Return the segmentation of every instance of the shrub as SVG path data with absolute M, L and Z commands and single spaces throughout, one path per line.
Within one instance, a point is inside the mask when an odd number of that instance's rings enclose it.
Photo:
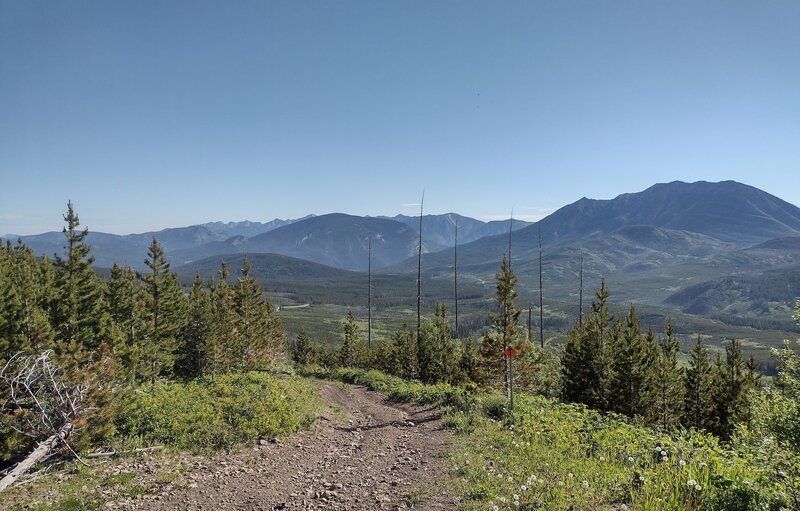
M 311 423 L 313 419 L 314 393 L 308 385 L 298 378 L 278 378 L 264 374 L 251 372 L 244 374 L 234 374 L 182 383 L 172 382 L 158 383 L 154 389 L 140 390 L 117 419 L 118 434 L 124 438 L 135 438 L 147 444 L 165 444 L 176 448 L 201 449 L 223 448 L 262 437 L 285 436 Z

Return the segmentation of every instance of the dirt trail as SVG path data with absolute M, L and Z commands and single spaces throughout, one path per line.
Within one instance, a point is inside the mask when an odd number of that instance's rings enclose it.
M 218 455 L 212 458 L 198 458 L 189 464 L 189 470 L 173 485 L 160 494 L 115 503 L 108 507 L 120 509 L 166 511 L 179 510 L 249 510 L 304 509 L 354 510 L 393 509 L 448 510 L 457 508 L 457 500 L 439 478 L 445 475 L 440 456 L 451 433 L 442 428 L 439 411 L 411 405 L 390 404 L 380 395 L 357 386 L 344 388 L 326 383 L 321 390 L 321 396 L 335 408 L 325 411 L 312 430 L 294 435 L 283 443 L 268 443 L 245 453 Z

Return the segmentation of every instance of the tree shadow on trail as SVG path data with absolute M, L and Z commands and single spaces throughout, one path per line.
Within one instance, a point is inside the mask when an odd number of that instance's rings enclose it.
M 409 421 L 397 420 L 371 425 L 344 427 L 340 426 L 334 428 L 337 430 L 346 432 L 367 431 L 389 427 L 395 427 L 399 429 L 408 428 L 414 428 L 422 424 L 435 421 L 441 419 L 443 414 L 441 412 L 417 420 Z

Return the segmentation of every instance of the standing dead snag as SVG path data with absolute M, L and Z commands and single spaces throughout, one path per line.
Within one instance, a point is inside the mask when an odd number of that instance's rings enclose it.
M 60 444 L 75 454 L 67 440 L 75 431 L 87 425 L 87 416 L 97 412 L 98 392 L 101 388 L 103 377 L 110 374 L 110 366 L 107 355 L 108 350 L 105 344 L 101 349 L 101 359 L 84 368 L 78 368 L 68 374 L 56 361 L 52 349 L 37 355 L 18 354 L 12 357 L 0 371 L 0 383 L 5 399 L 0 402 L 0 420 L 7 426 L 22 435 L 38 442 L 35 449 L 0 481 L 0 491 L 4 490 Z

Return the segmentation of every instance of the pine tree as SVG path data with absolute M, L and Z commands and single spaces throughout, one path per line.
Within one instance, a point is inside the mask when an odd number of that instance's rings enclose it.
M 243 262 L 242 277 L 238 279 L 234 289 L 234 301 L 238 335 L 236 339 L 231 339 L 231 344 L 234 348 L 234 366 L 239 368 L 252 369 L 263 367 L 271 362 L 279 353 L 283 352 L 285 341 L 282 326 L 279 319 L 274 313 L 271 305 L 264 297 L 260 283 L 250 275 L 250 264 L 246 257 Z
M 659 339 L 655 370 L 655 394 L 654 413 L 651 421 L 664 431 L 671 431 L 679 425 L 683 410 L 684 395 L 683 376 L 683 370 L 679 365 L 677 356 L 681 345 L 675 335 L 673 325 L 669 322 L 666 327 L 665 336 Z
M 453 375 L 454 363 L 452 356 L 452 348 L 450 341 L 452 334 L 451 329 L 447 321 L 447 310 L 445 305 L 437 304 L 435 311 L 434 319 L 426 321 L 422 328 L 421 336 L 417 344 L 417 357 L 420 368 L 420 377 L 423 382 L 431 383 L 446 381 Z
M 144 287 L 144 313 L 146 328 L 143 338 L 144 349 L 142 356 L 142 363 L 138 372 L 154 384 L 156 378 L 173 376 L 176 357 L 181 342 L 180 335 L 186 323 L 186 298 L 180 285 L 177 275 L 170 271 L 170 265 L 157 239 L 154 235 L 145 262 L 150 271 L 140 277 Z
M 392 353 L 391 373 L 405 379 L 415 379 L 419 378 L 419 362 L 416 356 L 418 352 L 416 334 L 408 325 L 404 324 L 401 328 L 395 332 L 392 338 Z
M 13 270 L 13 277 L 21 310 L 23 352 L 32 353 L 38 353 L 54 347 L 54 333 L 50 324 L 47 311 L 52 300 L 54 285 L 54 277 L 51 266 L 46 258 L 39 263 L 32 249 L 24 245 L 20 239 L 14 248 L 13 257 L 14 261 Z
M 296 364 L 303 365 L 307 365 L 315 362 L 315 355 L 312 343 L 308 335 L 304 330 L 300 330 L 293 345 L 292 343 L 290 354 L 292 359 Z
M 175 366 L 177 375 L 186 379 L 196 378 L 202 375 L 203 351 L 208 342 L 212 329 L 212 316 L 213 312 L 211 296 L 199 274 L 195 274 L 188 300 L 188 318 L 182 336 L 183 342 L 178 354 Z
M 219 270 L 220 278 L 217 282 L 213 283 L 211 292 L 212 312 L 211 330 L 203 347 L 203 374 L 212 376 L 229 372 L 231 364 L 228 342 L 231 335 L 236 333 L 236 319 L 234 299 L 234 292 L 228 282 L 229 272 L 227 265 L 223 262 Z
M 491 324 L 490 329 L 484 337 L 480 347 L 481 380 L 483 384 L 492 387 L 504 386 L 508 394 L 510 385 L 508 361 L 503 353 L 507 346 L 515 346 L 519 340 L 517 324 L 521 310 L 517 309 L 515 305 L 517 279 L 504 256 L 501 265 L 501 271 L 496 274 L 496 300 L 498 313 L 488 313 Z
M 51 308 L 51 319 L 61 352 L 83 349 L 94 351 L 98 349 L 100 344 L 109 338 L 110 319 L 106 311 L 101 285 L 92 267 L 94 259 L 90 254 L 91 249 L 85 242 L 89 229 L 77 230 L 80 225 L 79 216 L 75 213 L 72 203 L 68 202 L 66 214 L 63 218 L 67 224 L 63 230 L 67 243 L 65 247 L 65 258 L 57 257 L 55 266 L 56 272 L 55 295 Z
M 339 364 L 344 367 L 360 367 L 363 365 L 365 356 L 364 347 L 359 336 L 359 329 L 351 310 L 349 311 L 343 325 L 344 341 L 338 352 Z
M 713 397 L 713 382 L 711 365 L 708 359 L 708 352 L 699 334 L 696 343 L 690 354 L 690 362 L 685 374 L 684 383 L 685 387 L 683 424 L 688 427 L 693 427 L 699 429 L 708 429 L 712 423 L 714 406 Z
M 646 415 L 651 402 L 653 385 L 652 376 L 654 353 L 653 335 L 651 330 L 648 340 L 642 335 L 639 321 L 633 305 L 620 328 L 616 329 L 617 335 L 612 345 L 611 360 L 607 397 L 611 410 L 633 417 Z
M 136 370 L 141 362 L 142 349 L 140 338 L 145 329 L 143 317 L 143 303 L 139 283 L 134 271 L 128 266 L 122 267 L 114 263 L 106 288 L 106 299 L 112 321 L 112 352 L 131 383 L 136 381 Z
M 715 413 L 712 431 L 722 438 L 730 438 L 736 425 L 747 420 L 749 413 L 748 393 L 752 389 L 748 388 L 750 378 L 747 372 L 746 364 L 742 354 L 740 341 L 734 339 L 725 346 L 725 358 L 723 362 L 718 355 L 714 373 L 714 390 L 713 397 Z
M 6 246 L 0 247 L 0 363 L 4 363 L 13 355 L 25 349 L 24 334 L 23 306 L 14 278 L 14 263 L 13 250 L 9 242 Z
M 601 279 L 601 286 L 596 295 L 596 301 L 593 302 L 589 316 L 581 323 L 572 327 L 562 360 L 562 391 L 564 399 L 569 402 L 582 403 L 592 408 L 605 409 L 607 405 L 606 390 L 610 373 L 609 355 L 611 342 L 614 337 L 614 328 L 609 314 L 608 305 L 609 292 L 605 286 L 605 282 Z

